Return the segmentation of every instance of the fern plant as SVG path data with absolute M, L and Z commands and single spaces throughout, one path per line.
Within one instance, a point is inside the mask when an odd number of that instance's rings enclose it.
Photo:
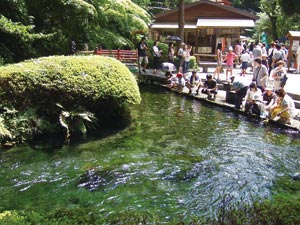
M 76 110 L 72 111 L 66 111 L 64 107 L 61 104 L 57 103 L 55 104 L 61 109 L 61 113 L 59 115 L 59 122 L 62 127 L 66 129 L 65 141 L 68 141 L 71 135 L 71 133 L 77 133 L 79 132 L 84 135 L 87 133 L 88 127 L 88 126 L 94 124 L 92 123 L 96 122 L 96 118 L 93 113 L 86 111 L 80 111 Z

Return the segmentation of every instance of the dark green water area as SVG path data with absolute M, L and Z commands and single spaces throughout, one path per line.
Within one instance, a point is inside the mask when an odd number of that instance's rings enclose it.
M 300 143 L 299 134 L 292 130 L 284 130 L 271 126 L 263 126 L 261 121 L 236 114 L 227 110 L 208 105 L 153 87 L 141 87 L 142 103 L 132 107 L 133 122 L 130 127 L 118 131 L 103 133 L 102 138 L 89 137 L 83 140 L 75 141 L 68 145 L 58 146 L 52 143 L 25 145 L 0 152 L 0 211 L 9 210 L 32 210 L 40 212 L 60 208 L 92 207 L 106 216 L 133 211 L 156 215 L 162 222 L 176 218 L 187 220 L 195 216 L 213 216 L 224 200 L 231 204 L 250 203 L 256 199 L 270 199 L 273 195 L 298 194 L 300 189 Z

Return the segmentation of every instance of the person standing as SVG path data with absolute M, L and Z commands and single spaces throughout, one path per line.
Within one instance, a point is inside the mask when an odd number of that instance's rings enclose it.
M 285 64 L 283 60 L 277 61 L 275 69 L 272 70 L 270 76 L 270 81 L 269 81 L 273 86 L 274 90 L 276 90 L 280 87 L 284 88 L 283 87 L 285 86 L 287 79 L 287 74 L 286 76 L 287 70 L 284 66 L 284 64 Z
M 272 41 L 271 46 L 268 51 L 268 67 L 269 65 L 268 72 L 270 76 L 270 74 L 272 69 L 273 57 L 274 54 L 276 50 L 276 49 L 275 45 L 276 46 L 274 42 L 273 43 Z
M 248 52 L 244 50 L 243 49 L 242 54 L 240 59 L 242 63 L 241 70 L 242 68 L 241 75 L 244 76 L 245 76 L 247 72 L 248 64 L 250 60 L 250 56 Z
M 218 82 L 220 79 L 220 74 L 222 67 L 222 44 L 220 41 L 217 46 L 217 50 L 216 55 L 217 53 L 217 66 L 214 72 L 214 80 L 215 78 Z
M 241 54 L 243 49 L 242 46 L 241 46 L 239 41 L 237 41 L 235 47 L 235 53 L 237 56 L 237 63 L 240 64 L 240 60 Z
M 262 65 L 262 61 L 261 58 L 255 58 L 254 61 L 256 65 L 255 64 L 255 68 L 253 72 L 253 77 L 252 81 L 255 82 L 256 82 L 257 87 L 263 92 L 265 87 L 266 87 L 266 83 L 268 76 L 268 70 L 265 65 Z
M 168 54 L 168 62 L 175 64 L 174 63 L 174 56 L 175 54 L 174 43 L 172 42 L 169 43 Z
M 275 46 L 275 49 L 273 53 L 272 62 L 272 69 L 276 68 L 277 64 L 277 62 L 282 61 L 284 60 L 284 56 L 282 51 L 281 50 L 281 46 L 278 42 Z
M 233 53 L 233 48 L 231 47 L 229 47 L 229 52 L 226 56 L 224 60 L 225 61 L 226 59 L 226 66 L 227 64 L 226 73 L 226 82 L 228 79 L 228 74 L 230 71 L 230 76 L 232 76 L 233 71 L 232 73 L 234 62 L 235 57 L 236 59 L 236 55 L 237 54 Z
M 148 64 L 148 60 L 147 53 L 148 46 L 145 40 L 146 40 L 144 36 L 138 44 L 137 48 L 138 56 L 139 72 L 140 74 L 141 72 L 142 71 L 145 73 L 146 73 L 146 68 Z M 140 69 L 142 68 L 142 70 Z
M 185 44 L 184 56 L 183 71 L 184 74 L 188 72 L 190 62 L 190 58 L 191 54 L 192 46 L 191 47 L 188 43 L 186 46 Z
M 180 48 L 179 48 L 177 53 L 178 59 L 178 71 L 182 73 L 183 71 L 184 56 L 185 52 L 184 50 L 185 48 L 185 43 L 181 43 Z
M 260 58 L 260 59 L 262 58 L 262 54 L 261 43 L 260 43 L 257 41 L 253 50 L 253 59 Z M 253 68 L 253 72 L 255 68 L 254 62 L 254 60 L 252 66 Z
M 162 50 L 160 50 L 158 46 L 159 42 L 157 41 L 155 41 L 153 46 L 153 50 L 154 64 L 154 74 L 156 74 L 159 69 L 159 60 L 161 56 Z

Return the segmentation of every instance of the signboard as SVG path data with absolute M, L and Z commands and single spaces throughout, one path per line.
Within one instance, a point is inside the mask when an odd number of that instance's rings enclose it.
M 296 52 L 298 50 L 299 44 L 299 40 L 294 40 L 293 43 L 292 47 L 292 51 Z

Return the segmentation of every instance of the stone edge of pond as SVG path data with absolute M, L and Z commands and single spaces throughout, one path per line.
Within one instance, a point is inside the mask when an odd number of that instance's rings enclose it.
M 167 84 L 163 84 L 154 82 L 153 84 L 157 85 L 168 90 L 173 92 L 177 94 L 191 99 L 195 99 L 201 102 L 203 102 L 223 108 L 228 109 L 232 111 L 248 117 L 251 117 L 256 118 L 262 121 L 263 121 L 263 119 L 256 115 L 247 113 L 241 110 L 235 109 L 234 105 L 229 103 L 225 102 L 225 98 L 222 98 L 222 94 L 218 94 L 216 98 L 216 100 L 211 100 L 207 99 L 207 95 L 202 94 L 195 96 L 183 91 L 181 92 L 173 88 L 172 88 Z M 300 131 L 300 121 L 294 119 L 291 121 L 291 125 L 283 123 L 273 120 L 269 120 L 269 123 L 273 124 L 281 128 L 285 128 L 292 129 L 298 131 Z M 218 92 L 224 92 L 223 96 L 225 93 L 225 91 L 218 90 L 220 91 Z

